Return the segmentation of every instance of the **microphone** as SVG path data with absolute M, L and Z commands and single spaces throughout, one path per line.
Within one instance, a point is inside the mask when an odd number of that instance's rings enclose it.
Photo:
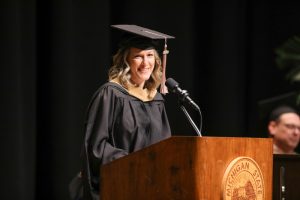
M 166 85 L 171 91 L 172 92 L 177 94 L 182 102 L 186 102 L 194 108 L 195 110 L 200 111 L 200 109 L 198 105 L 190 98 L 188 93 L 187 90 L 184 90 L 180 88 L 178 83 L 172 78 L 168 78 L 166 81 Z
M 171 92 L 175 93 L 179 96 L 180 102 L 180 107 L 184 113 L 194 129 L 197 132 L 198 136 L 202 137 L 201 131 L 202 127 L 202 116 L 201 111 L 198 105 L 190 98 L 188 93 L 187 91 L 180 88 L 178 83 L 173 79 L 172 78 L 168 78 L 165 83 L 165 84 L 171 91 Z M 185 108 L 183 104 L 183 102 L 187 102 L 193 108 L 198 111 L 198 112 L 200 116 L 200 130 L 193 121 L 189 114 Z

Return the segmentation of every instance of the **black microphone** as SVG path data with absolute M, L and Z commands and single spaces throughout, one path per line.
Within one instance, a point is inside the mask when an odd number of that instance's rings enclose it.
M 168 78 L 166 81 L 166 85 L 171 91 L 172 92 L 177 94 L 182 102 L 186 102 L 192 106 L 192 107 L 198 111 L 200 111 L 200 109 L 198 105 L 190 98 L 188 93 L 187 90 L 184 90 L 180 88 L 178 83 L 172 78 Z

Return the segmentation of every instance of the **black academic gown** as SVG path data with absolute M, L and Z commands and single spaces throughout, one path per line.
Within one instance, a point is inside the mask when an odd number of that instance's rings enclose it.
M 171 136 L 171 132 L 164 104 L 164 100 L 161 94 L 157 93 L 153 100 L 145 102 L 131 95 L 122 87 L 116 83 L 108 82 L 101 87 L 95 94 L 89 107 L 88 112 L 84 145 L 84 165 L 83 170 L 84 192 L 84 199 L 99 199 L 99 169 L 101 165 L 108 163 L 116 159 L 160 141 Z

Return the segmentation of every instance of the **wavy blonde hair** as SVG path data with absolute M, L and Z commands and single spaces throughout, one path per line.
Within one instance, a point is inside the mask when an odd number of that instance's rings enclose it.
M 128 85 L 131 84 L 130 81 L 131 76 L 130 71 L 130 67 L 127 61 L 128 56 L 130 52 L 130 46 L 129 48 L 119 49 L 115 55 L 113 57 L 113 64 L 109 70 L 109 75 L 108 73 L 109 79 L 110 81 L 116 78 L 118 78 L 119 81 L 121 85 L 127 89 L 128 89 Z M 161 59 L 157 51 L 154 48 L 155 65 L 152 73 L 149 79 L 145 82 L 145 86 L 143 86 L 149 90 L 149 91 L 153 91 L 157 89 L 161 83 L 162 72 Z

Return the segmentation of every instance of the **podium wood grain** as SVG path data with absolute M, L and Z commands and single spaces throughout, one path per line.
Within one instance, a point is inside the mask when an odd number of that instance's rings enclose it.
M 265 200 L 272 200 L 272 173 L 273 157 L 272 140 L 268 138 L 245 138 L 223 137 L 185 137 L 175 136 L 167 139 L 158 143 L 102 166 L 100 170 L 101 175 L 100 182 L 100 195 L 102 200 L 133 200 L 137 199 L 146 200 L 186 200 L 192 200 L 196 199 L 207 200 L 217 200 L 222 199 L 222 178 L 227 167 L 232 160 L 240 156 L 250 157 L 256 161 L 260 168 L 264 179 L 265 193 Z

